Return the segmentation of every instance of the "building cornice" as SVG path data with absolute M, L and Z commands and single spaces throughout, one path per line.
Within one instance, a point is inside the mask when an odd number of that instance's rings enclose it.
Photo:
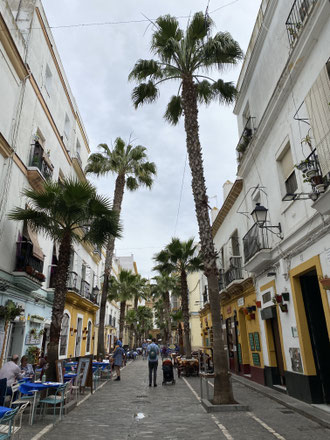
M 5 158 L 7 158 L 13 154 L 13 152 L 14 151 L 0 131 L 0 154 Z M 1 30 L 0 32 L 1 34 Z
M 237 199 L 242 190 L 243 186 L 243 180 L 241 179 L 237 179 L 234 183 L 231 189 L 222 206 L 217 215 L 215 220 L 212 225 L 212 234 L 213 238 L 214 238 L 219 229 L 226 217 L 232 207 Z

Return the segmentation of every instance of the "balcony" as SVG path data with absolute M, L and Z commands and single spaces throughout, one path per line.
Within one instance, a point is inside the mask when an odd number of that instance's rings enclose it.
M 249 272 L 255 272 L 265 266 L 270 262 L 271 258 L 271 250 L 268 239 L 268 231 L 264 228 L 260 228 L 256 223 L 252 227 L 243 238 L 243 243 L 245 263 L 245 269 Z
M 67 285 L 68 291 L 74 292 L 80 296 L 87 299 L 95 304 L 98 304 L 97 297 L 90 288 L 90 284 L 85 280 L 82 279 L 80 275 L 73 271 L 69 271 L 68 276 Z M 49 288 L 55 288 L 55 280 L 57 265 L 50 265 L 50 277 Z
M 33 189 L 38 190 L 42 190 L 45 181 L 52 178 L 53 170 L 53 166 L 50 161 L 48 156 L 44 152 L 44 150 L 40 144 L 36 140 L 33 150 L 31 159 L 29 165 L 27 169 L 27 175 L 29 182 Z
M 240 163 L 256 131 L 255 121 L 255 117 L 249 117 L 243 130 L 243 131 L 236 148 L 237 154 L 237 159 L 238 163 Z
M 37 258 L 33 253 L 33 246 L 32 242 L 28 241 L 19 241 L 16 245 L 16 255 L 15 268 L 13 273 L 14 279 L 14 284 L 26 290 L 30 291 L 37 290 L 45 279 L 43 272 L 43 261 Z
M 286 26 L 290 47 L 293 48 L 298 38 L 298 37 L 302 30 L 314 6 L 318 0 L 295 0 L 291 9 L 288 17 L 285 24 Z
M 242 257 L 240 256 L 234 256 L 230 258 L 230 265 L 229 269 L 224 272 L 224 281 L 225 287 L 226 287 L 234 281 L 243 279 L 242 262 Z

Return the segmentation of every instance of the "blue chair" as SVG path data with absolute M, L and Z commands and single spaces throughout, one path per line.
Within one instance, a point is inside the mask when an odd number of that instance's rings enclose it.
M 14 431 L 13 427 L 14 423 L 14 419 L 17 414 L 19 410 L 18 406 L 17 408 L 7 411 L 0 420 L 0 440 L 6 439 L 10 439 Z
M 60 404 L 59 416 L 59 420 L 61 420 L 62 416 L 66 390 L 69 384 L 69 382 L 65 383 L 65 384 L 58 386 L 54 395 L 50 395 L 43 399 L 40 399 L 39 403 L 44 407 L 41 410 L 43 409 L 43 416 L 45 415 L 46 407 L 47 404 L 53 406 L 54 408 L 54 415 L 53 419 L 55 424 L 56 414 L 56 406 Z
M 102 371 L 102 367 L 96 367 L 96 368 L 93 372 L 93 381 L 94 389 L 95 391 L 98 387 L 99 382 L 101 378 Z

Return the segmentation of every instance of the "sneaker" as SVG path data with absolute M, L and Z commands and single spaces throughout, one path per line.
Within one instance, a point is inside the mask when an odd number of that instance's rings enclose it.
M 153 386 L 151 385 L 153 384 L 149 384 L 149 387 Z
M 119 376 L 113 381 L 120 381 L 120 376 Z
M 157 387 L 157 384 L 154 384 L 154 387 Z

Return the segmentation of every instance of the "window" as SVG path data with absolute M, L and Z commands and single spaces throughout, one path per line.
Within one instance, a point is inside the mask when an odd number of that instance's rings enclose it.
M 231 237 L 231 241 L 232 255 L 234 256 L 238 256 L 240 255 L 239 242 L 238 233 L 236 229 L 235 231 Z
M 51 71 L 47 63 L 45 73 L 45 87 L 49 95 L 50 95 L 52 88 L 52 83 L 53 79 Z
M 64 132 L 64 133 L 67 139 L 69 138 L 70 132 L 70 120 L 67 114 L 65 115 Z
M 298 187 L 294 167 L 290 145 L 288 143 L 283 152 L 278 159 L 282 176 L 282 182 L 284 182 L 284 190 L 286 194 L 294 194 Z
M 65 312 L 62 319 L 62 323 L 60 335 L 60 351 L 59 355 L 62 356 L 66 356 L 68 340 L 69 330 L 69 323 L 70 319 L 69 315 Z
M 87 331 L 88 331 L 87 335 L 86 348 L 86 353 L 89 353 L 90 351 L 91 346 L 91 342 L 92 324 L 90 320 L 88 323 Z
M 81 146 L 79 142 L 79 140 L 77 140 L 76 147 L 76 156 L 80 165 L 82 164 L 81 157 Z

